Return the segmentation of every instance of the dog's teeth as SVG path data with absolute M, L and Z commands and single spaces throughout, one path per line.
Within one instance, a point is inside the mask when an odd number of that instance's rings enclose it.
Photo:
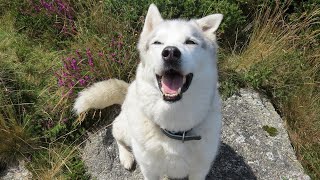
M 181 92 L 181 87 L 180 89 L 179 87 L 177 95 L 178 94 L 182 93 Z
M 170 97 L 174 97 L 178 95 L 179 94 L 164 94 L 165 96 Z
M 183 84 L 185 84 L 186 80 L 186 76 L 183 76 Z
M 178 94 L 168 94 L 168 96 L 173 97 L 177 95 Z

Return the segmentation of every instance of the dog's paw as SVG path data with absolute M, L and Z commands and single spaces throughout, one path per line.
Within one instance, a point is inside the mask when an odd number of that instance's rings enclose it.
M 122 153 L 121 151 L 119 155 L 120 161 L 120 162 L 124 167 L 125 169 L 130 170 L 133 168 L 134 161 L 134 157 L 132 153 L 128 151 L 122 151 Z

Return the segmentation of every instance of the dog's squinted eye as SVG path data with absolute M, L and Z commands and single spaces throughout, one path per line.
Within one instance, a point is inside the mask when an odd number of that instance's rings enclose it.
M 161 42 L 157 41 L 153 42 L 152 44 L 158 45 L 163 44 Z
M 185 44 L 193 45 L 197 45 L 197 43 L 192 40 L 188 39 L 185 41 Z

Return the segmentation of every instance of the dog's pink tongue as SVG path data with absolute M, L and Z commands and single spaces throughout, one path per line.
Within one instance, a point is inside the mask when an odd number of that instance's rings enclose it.
M 183 76 L 179 75 L 164 75 L 161 80 L 162 87 L 163 93 L 168 94 L 178 94 L 178 90 L 183 86 Z

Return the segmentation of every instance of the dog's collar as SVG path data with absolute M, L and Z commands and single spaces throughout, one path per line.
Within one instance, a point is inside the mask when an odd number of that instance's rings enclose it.
M 160 128 L 164 134 L 168 137 L 172 139 L 179 140 L 183 141 L 182 142 L 186 141 L 195 140 L 201 140 L 201 136 L 186 135 L 192 131 L 192 129 L 191 129 L 187 131 L 183 131 L 177 132 L 171 131 L 164 129 Z

